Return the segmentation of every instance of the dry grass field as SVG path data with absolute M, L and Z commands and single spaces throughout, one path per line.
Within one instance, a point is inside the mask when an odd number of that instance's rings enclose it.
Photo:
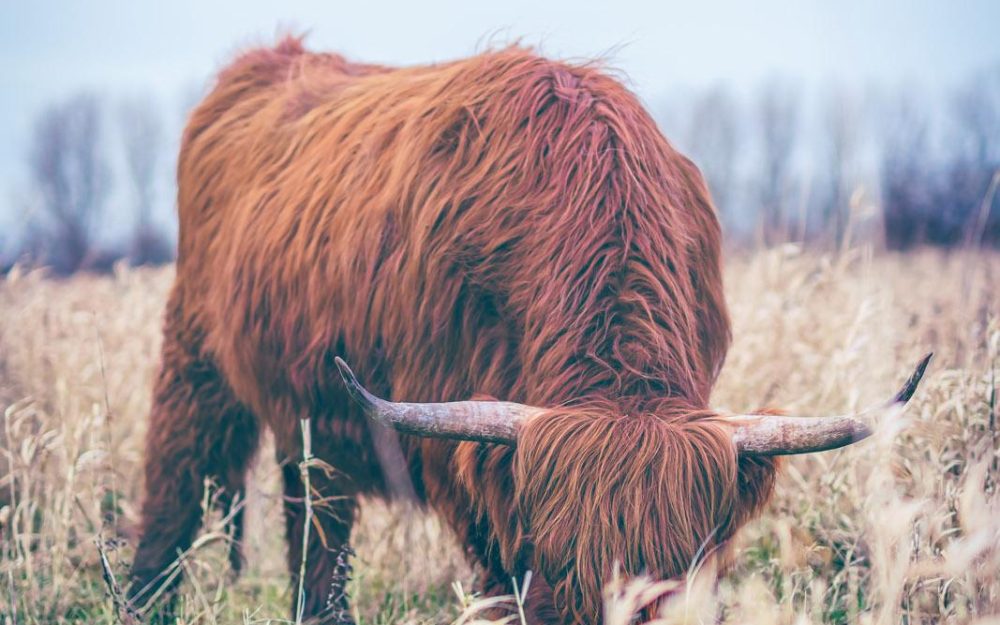
M 1000 435 L 997 428 L 997 369 L 1000 357 L 1000 256 L 986 253 L 873 254 L 859 249 L 831 257 L 784 247 L 728 260 L 726 279 L 736 338 L 714 397 L 714 404 L 736 410 L 767 406 L 829 414 L 858 408 L 892 394 L 924 352 L 937 352 L 923 384 L 904 413 L 887 417 L 875 439 L 843 450 L 788 461 L 772 505 L 741 535 L 736 567 L 717 585 L 692 572 L 683 592 L 661 609 L 662 623 L 1000 623 Z M 113 276 L 54 280 L 39 272 L 14 271 L 0 285 L 0 623 L 121 623 L 102 572 L 102 552 L 116 580 L 126 579 L 141 488 L 142 441 L 158 352 L 161 310 L 173 270 L 121 270 Z M 358 623 L 471 623 L 481 618 L 482 603 L 472 595 L 476 577 L 446 529 L 426 512 L 367 501 L 355 538 L 353 603 Z M 178 562 L 190 579 L 183 585 L 182 621 L 189 624 L 284 623 L 291 596 L 284 569 L 282 523 L 273 456 L 265 451 L 256 464 L 248 497 L 247 569 L 239 581 L 230 580 L 219 516 L 206 500 L 207 529 L 193 550 Z M 628 625 L 635 610 L 671 584 L 623 579 L 609 587 L 605 621 L 610 625 Z

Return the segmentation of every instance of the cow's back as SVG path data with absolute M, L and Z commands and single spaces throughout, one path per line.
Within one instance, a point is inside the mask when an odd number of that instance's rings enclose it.
M 397 69 L 349 64 L 336 55 L 312 55 L 293 42 L 249 53 L 221 73 L 216 88 L 197 109 L 187 129 L 179 167 L 181 236 L 177 288 L 192 293 L 188 307 L 205 331 L 206 344 L 240 399 L 262 414 L 285 414 L 290 423 L 318 411 L 349 410 L 332 358 L 343 354 L 375 390 L 416 401 L 459 398 L 478 393 L 534 403 L 559 403 L 580 393 L 706 395 L 728 346 L 729 327 L 721 291 L 718 225 L 698 170 L 671 149 L 634 96 L 596 68 L 569 66 L 514 47 L 443 65 Z

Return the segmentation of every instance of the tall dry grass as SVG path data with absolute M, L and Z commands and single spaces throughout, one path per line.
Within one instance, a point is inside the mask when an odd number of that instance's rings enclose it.
M 805 413 L 835 413 L 860 407 L 893 391 L 924 351 L 938 353 L 920 390 L 903 415 L 887 419 L 875 440 L 844 450 L 793 459 L 788 463 L 772 506 L 741 537 L 736 567 L 715 585 L 711 575 L 692 574 L 659 614 L 663 623 L 1000 623 L 1000 443 L 997 432 L 996 369 L 1000 352 L 1000 256 L 984 253 L 879 255 L 853 250 L 829 257 L 787 247 L 729 260 L 726 277 L 736 339 L 715 394 L 715 404 L 738 410 L 767 405 Z M 171 270 L 121 270 L 115 276 L 53 280 L 40 273 L 13 272 L 0 286 L 0 623 L 113 623 L 130 618 L 115 607 L 102 574 L 102 552 L 114 577 L 124 579 L 134 539 L 134 521 L 141 488 L 141 445 L 158 350 L 161 307 L 172 277 Z M 357 620 L 369 624 L 476 622 L 485 604 L 469 594 L 477 574 L 464 563 L 461 550 L 433 515 L 367 501 L 355 537 L 354 580 L 350 587 Z M 200 624 L 282 622 L 292 601 L 285 571 L 276 469 L 267 450 L 256 464 L 248 498 L 247 569 L 239 581 L 231 582 L 224 546 L 227 537 L 211 500 L 205 500 L 207 527 L 198 547 L 178 561 L 190 580 L 183 585 L 181 621 Z M 608 589 L 605 621 L 610 625 L 628 625 L 637 609 L 679 582 L 616 580 Z M 515 601 L 508 600 L 513 621 L 520 620 Z

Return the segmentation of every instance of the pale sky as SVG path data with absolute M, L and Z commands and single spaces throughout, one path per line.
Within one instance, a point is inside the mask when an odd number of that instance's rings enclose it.
M 183 101 L 235 52 L 251 44 L 273 41 L 276 31 L 309 32 L 308 47 L 339 51 L 357 59 L 397 64 L 423 63 L 461 57 L 489 46 L 520 40 L 556 57 L 607 57 L 611 65 L 623 70 L 640 96 L 652 104 L 676 89 L 723 83 L 742 90 L 775 75 L 800 81 L 805 88 L 830 83 L 869 85 L 917 84 L 941 90 L 1000 60 L 1000 0 L 945 1 L 859 0 L 823 1 L 671 1 L 508 0 L 501 2 L 426 0 L 387 2 L 174 0 L 167 2 L 96 0 L 1 0 L 0 19 L 0 227 L 11 218 L 15 196 L 26 184 L 25 158 L 35 113 L 48 103 L 84 89 L 107 93 L 111 98 L 150 91 L 160 99 L 172 135 L 179 132 Z

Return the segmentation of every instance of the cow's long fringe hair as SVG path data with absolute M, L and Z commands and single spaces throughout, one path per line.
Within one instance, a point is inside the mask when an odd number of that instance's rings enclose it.
M 279 448 L 295 452 L 299 417 L 312 416 L 319 435 L 355 438 L 363 455 L 371 444 L 359 413 L 343 392 L 331 358 L 343 354 L 376 391 L 413 402 L 487 396 L 552 408 L 523 431 L 516 448 L 402 437 L 417 494 L 443 514 L 490 575 L 502 582 L 530 567 L 542 575 L 545 598 L 566 621 L 599 621 L 601 589 L 616 561 L 626 574 L 682 575 L 701 554 L 713 554 L 771 495 L 775 464 L 737 459 L 726 429 L 707 409 L 710 391 L 730 343 L 730 327 L 722 289 L 719 225 L 698 169 L 669 145 L 635 96 L 598 66 L 557 63 L 517 46 L 438 66 L 396 69 L 350 63 L 336 55 L 309 54 L 291 38 L 276 47 L 249 52 L 226 69 L 187 127 L 179 168 L 181 228 L 176 299 L 237 398 L 275 431 Z M 382 478 L 374 472 L 351 477 L 375 488 Z

